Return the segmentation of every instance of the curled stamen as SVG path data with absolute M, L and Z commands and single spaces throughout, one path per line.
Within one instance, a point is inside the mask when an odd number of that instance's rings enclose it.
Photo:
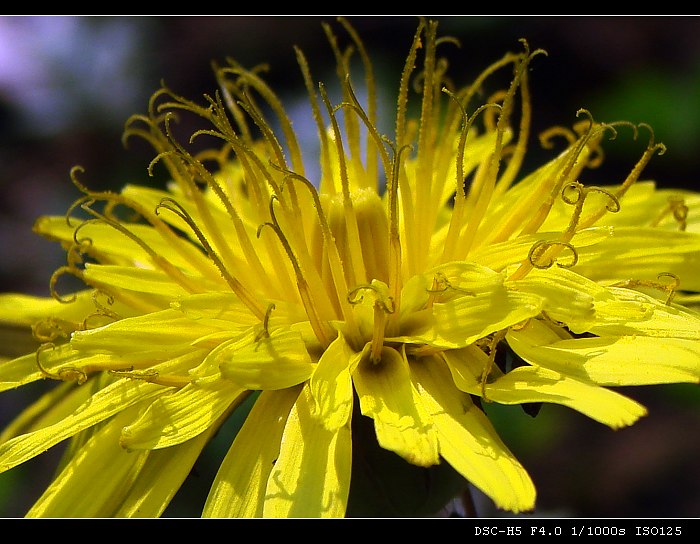
M 94 219 L 84 221 L 75 228 L 73 233 L 74 247 L 72 248 L 74 255 L 81 255 L 87 253 L 88 248 L 93 245 L 93 241 L 91 237 L 85 237 L 79 238 L 78 234 L 85 226 L 96 223 L 98 221 Z M 84 209 L 91 205 L 85 202 L 79 206 Z M 74 261 L 78 263 L 78 260 Z
M 645 123 L 640 123 L 636 128 L 643 128 L 649 131 L 649 140 L 646 148 L 653 152 L 658 152 L 659 156 L 663 155 L 666 151 L 666 146 L 662 143 L 655 143 L 655 135 L 652 127 Z
M 562 237 L 562 241 L 566 242 L 571 239 L 576 232 L 581 228 L 581 224 L 586 225 L 589 223 L 585 220 L 581 222 L 581 216 L 586 198 L 592 192 L 598 192 L 608 196 L 608 201 L 605 206 L 605 210 L 616 214 L 620 209 L 620 203 L 618 197 L 605 189 L 595 186 L 584 186 L 576 180 L 564 186 L 561 192 L 561 197 L 563 201 L 574 206 L 574 210 L 568 226 Z M 575 196 L 570 196 L 566 194 L 572 190 L 575 192 Z
M 88 254 L 93 243 L 91 238 L 81 238 L 67 250 L 66 259 L 69 267 L 76 270 L 81 270 L 84 263 L 84 255 Z
M 612 213 L 616 213 L 620 211 L 621 205 L 619 199 L 613 194 L 607 190 L 600 187 L 594 186 L 590 186 L 588 189 L 591 191 L 602 193 L 609 197 L 609 201 L 606 205 L 606 209 Z
M 503 104 L 498 104 L 502 107 L 495 110 L 497 111 L 488 110 L 483 117 L 484 121 L 484 124 L 488 131 L 495 131 L 497 128 L 498 120 L 500 117 L 503 110 Z M 508 91 L 502 90 L 491 95 L 487 101 L 487 104 L 497 104 L 502 101 L 507 97 Z
M 609 191 L 601 187 L 595 186 L 585 186 L 578 181 L 574 181 L 566 185 L 562 188 L 561 196 L 562 200 L 568 204 L 575 205 L 585 198 L 589 193 L 594 192 L 602 193 L 608 197 L 609 201 L 606 205 L 606 209 L 612 213 L 616 213 L 620 210 L 621 206 L 618 198 Z M 567 192 L 571 192 L 572 189 L 575 193 L 575 197 L 567 196 Z
M 488 361 L 484 368 L 480 379 L 481 391 L 481 397 L 486 403 L 491 402 L 486 395 L 486 387 L 488 380 L 488 378 L 495 364 L 495 359 L 498 345 L 505 337 L 509 329 L 504 329 L 494 333 L 489 340 L 487 345 L 485 346 L 488 352 Z
M 554 145 L 553 141 L 555 137 L 562 137 L 566 139 L 568 146 L 573 146 L 575 143 L 577 138 L 576 134 L 567 127 L 559 126 L 554 126 L 540 133 L 539 138 L 541 147 L 544 149 L 552 149 Z
M 63 367 L 58 369 L 57 373 L 53 373 L 46 369 L 41 362 L 41 355 L 44 351 L 57 349 L 54 343 L 49 342 L 41 345 L 37 350 L 35 356 L 36 365 L 43 376 L 50 379 L 60 381 L 74 381 L 81 385 L 87 381 L 87 374 L 83 371 L 74 367 Z
M 663 277 L 669 277 L 673 280 L 670 284 L 665 287 L 665 290 L 669 293 L 665 302 L 668 305 L 670 305 L 674 296 L 680 285 L 680 279 L 676 274 L 665 272 L 661 273 L 657 276 L 657 279 L 661 279 Z
M 671 200 L 671 206 L 674 219 L 679 223 L 679 227 L 681 231 L 685 231 L 687 227 L 687 218 L 689 210 L 682 199 Z
M 443 293 L 448 290 L 451 286 L 449 281 L 442 271 L 435 274 L 435 275 L 431 289 L 427 289 L 427 293 L 434 294 Z
M 96 201 L 94 197 L 90 195 L 79 198 L 69 206 L 65 214 L 66 225 L 72 228 L 71 220 L 71 216 L 74 211 L 78 208 L 82 208 L 87 202 L 89 206 Z
M 75 165 L 77 166 L 72 167 L 70 171 L 70 178 L 72 182 L 76 187 L 81 192 L 88 195 L 90 192 L 84 184 L 78 180 L 78 175 L 85 172 L 85 168 L 79 165 Z
M 51 296 L 60 303 L 71 303 L 75 301 L 78 296 L 74 293 L 67 297 L 60 295 L 56 289 L 56 283 L 58 282 L 58 278 L 66 274 L 70 274 L 79 279 L 81 279 L 81 271 L 73 266 L 63 266 L 54 271 L 49 282 L 49 287 Z
M 659 290 L 668 294 L 665 303 L 665 305 L 670 305 L 680 285 L 680 278 L 675 274 L 668 272 L 663 272 L 657 275 L 657 280 L 661 280 L 662 277 L 671 278 L 671 283 L 667 284 L 646 280 L 628 280 L 612 284 L 612 287 L 634 288 L 639 287 L 646 287 Z
M 256 335 L 255 340 L 256 342 L 264 338 L 269 338 L 270 335 L 269 330 L 269 322 L 270 316 L 272 312 L 276 307 L 274 303 L 270 303 L 267 308 L 262 324 L 262 330 Z
M 685 200 L 681 197 L 671 196 L 668 200 L 668 204 L 657 218 L 652 222 L 651 226 L 654 227 L 658 226 L 664 218 L 670 213 L 679 225 L 679 231 L 685 231 L 687 227 L 687 218 L 689 211 L 689 207 L 685 204 Z
M 576 132 L 581 133 L 588 133 L 592 129 L 595 124 L 594 119 L 590 111 L 584 108 L 582 108 L 576 111 L 576 117 L 579 118 L 583 116 L 585 118 L 582 122 L 588 121 L 587 127 L 583 128 L 583 125 L 575 127 Z
M 111 295 L 100 290 L 96 290 L 92 292 L 92 299 L 97 311 L 85 317 L 81 325 L 82 330 L 87 330 L 91 327 L 88 326 L 88 320 L 99 317 L 105 317 L 117 321 L 123 319 L 115 312 L 107 307 L 114 304 L 114 297 Z M 98 295 L 103 295 L 106 297 L 106 301 L 107 306 L 103 304 L 98 300 Z
M 566 203 L 571 205 L 575 205 L 584 195 L 584 185 L 577 181 L 573 181 L 562 188 L 561 195 L 562 200 Z M 574 190 L 575 197 L 571 197 L 566 194 Z
M 367 284 L 356 287 L 348 292 L 347 299 L 350 304 L 358 304 L 362 302 L 364 298 L 360 291 L 370 290 L 378 295 L 375 299 L 375 306 L 379 305 L 384 312 L 388 314 L 393 314 L 395 311 L 394 297 L 385 295 L 376 285 Z
M 374 296 L 374 301 L 373 305 L 374 315 L 373 330 L 370 351 L 370 361 L 377 365 L 381 360 L 381 356 L 385 335 L 385 330 L 387 323 L 387 316 L 394 313 L 396 310 L 393 297 L 389 296 L 387 286 L 381 282 L 373 281 L 371 284 L 361 285 L 353 289 L 348 293 L 347 297 L 350 304 L 356 304 L 361 303 L 364 297 L 360 293 L 363 291 L 370 291 Z
M 558 241 L 552 241 L 540 240 L 534 244 L 529 251 L 528 256 L 528 261 L 534 268 L 543 269 L 547 269 L 555 264 L 559 267 L 568 268 L 575 266 L 578 261 L 578 254 L 574 246 L 568 242 Z M 556 255 L 544 255 L 555 247 L 559 247 L 568 248 L 572 254 L 572 262 L 564 263 L 557 262 Z M 541 261 L 546 256 L 548 260 Z
M 48 378 L 56 379 L 53 374 L 44 368 L 44 365 L 41 364 L 41 354 L 45 352 L 48 349 L 56 349 L 56 345 L 52 342 L 48 342 L 39 346 L 36 351 L 36 365 L 39 370 L 42 374 Z
M 443 272 L 437 272 L 434 277 L 431 288 L 425 290 L 430 294 L 425 308 L 431 308 L 439 295 L 449 290 L 453 290 L 472 296 L 476 296 L 476 293 L 467 290 L 453 285 L 445 275 Z
M 674 296 L 680 285 L 680 278 L 676 275 L 672 273 L 668 272 L 662 272 L 657 277 L 659 280 L 663 277 L 667 277 L 672 279 L 672 282 L 666 286 L 664 290 L 668 292 L 667 300 L 665 301 L 666 305 L 670 305 Z
M 32 325 L 32 334 L 35 339 L 41 342 L 47 343 L 52 341 L 59 337 L 66 338 L 72 329 L 72 327 L 64 327 L 65 324 L 71 325 L 67 322 L 56 318 L 49 317 L 38 322 Z
M 437 272 L 434 277 L 433 284 L 431 288 L 426 290 L 428 293 L 435 294 L 444 293 L 449 289 L 473 296 L 477 296 L 475 292 L 453 285 L 445 275 L 445 274 L 441 272 Z

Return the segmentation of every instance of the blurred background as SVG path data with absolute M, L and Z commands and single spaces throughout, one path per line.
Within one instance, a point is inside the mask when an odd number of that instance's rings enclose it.
M 146 169 L 154 154 L 145 144 L 133 141 L 126 150 L 120 140 L 125 121 L 131 114 L 146 112 L 149 96 L 164 82 L 178 94 L 194 99 L 217 90 L 210 63 L 231 57 L 249 67 L 265 62 L 271 67 L 266 77 L 296 117 L 305 96 L 292 45 L 304 49 L 316 80 L 334 79 L 334 59 L 320 24 L 335 18 L 310 16 L 14 17 L 0 16 L 0 289 L 47 296 L 49 275 L 66 260 L 59 247 L 35 236 L 30 228 L 38 215 L 63 213 L 78 195 L 68 176 L 71 167 L 80 163 L 87 171 L 81 179 L 93 189 L 118 189 L 126 183 L 164 183 L 159 179 L 149 179 Z M 462 47 L 443 46 L 456 84 L 465 84 L 507 51 L 521 51 L 520 38 L 549 53 L 533 60 L 530 79 L 533 101 L 532 164 L 538 164 L 537 132 L 554 124 L 572 125 L 578 108 L 590 109 L 596 120 L 645 122 L 654 127 L 656 139 L 668 145 L 667 154 L 654 158 L 644 175 L 664 186 L 700 189 L 700 18 L 694 17 L 439 16 L 441 34 L 457 36 Z M 636 388 L 626 393 L 649 407 L 650 415 L 628 430 L 612 431 L 563 408 L 545 406 L 535 419 L 515 410 L 498 410 L 492 414 L 501 434 L 531 474 L 539 490 L 538 515 L 570 517 L 699 517 L 700 509 L 700 390 L 696 385 Z M 387 107 L 384 132 L 391 135 L 396 87 L 417 22 L 414 16 L 350 16 L 373 59 Z M 51 476 L 50 456 L 0 475 L 0 517 L 22 516 Z M 218 461 L 227 446 L 225 436 L 202 460 L 165 515 L 181 517 L 198 516 Z M 623 133 L 609 149 L 601 184 L 621 182 L 645 146 Z M 36 390 L 28 388 L 0 395 L 0 428 Z M 482 516 L 501 515 L 480 504 Z

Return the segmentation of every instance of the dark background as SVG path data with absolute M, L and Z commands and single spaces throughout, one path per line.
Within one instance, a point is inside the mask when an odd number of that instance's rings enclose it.
M 79 163 L 87 170 L 82 179 L 93 188 L 116 189 L 128 182 L 158 184 L 165 180 L 148 178 L 146 168 L 153 154 L 146 145 L 135 142 L 126 151 L 120 141 L 125 120 L 133 113 L 145 112 L 150 95 L 164 82 L 179 94 L 195 99 L 216 89 L 210 63 L 230 56 L 247 66 L 266 62 L 271 66 L 266 78 L 285 100 L 297 105 L 303 85 L 291 46 L 298 45 L 307 53 L 315 79 L 333 79 L 333 57 L 319 22 L 334 22 L 332 16 L 111 17 L 0 17 L 0 285 L 3 290 L 47 295 L 50 272 L 64 263 L 64 252 L 30 232 L 37 215 L 62 214 L 78 195 L 68 177 L 69 168 Z M 507 51 L 520 51 L 520 37 L 549 53 L 534 60 L 530 79 L 533 99 L 533 158 L 539 157 L 534 134 L 554 124 L 571 125 L 579 108 L 590 109 L 596 120 L 646 122 L 654 127 L 656 138 L 668 145 L 668 153 L 653 160 L 645 174 L 664 186 L 700 187 L 700 19 L 693 17 L 440 16 L 440 33 L 459 37 L 461 48 L 446 46 L 452 78 L 463 85 Z M 631 428 L 615 432 L 563 408 L 546 406 L 535 420 L 508 408 L 492 414 L 503 436 L 530 472 L 538 488 L 540 515 L 587 517 L 700 517 L 700 391 L 695 384 L 631 389 L 627 393 L 650 408 L 650 415 Z M 391 133 L 396 86 L 417 21 L 412 15 L 348 17 L 365 41 L 387 100 L 385 132 Z M 0 476 L 0 517 L 21 516 L 51 475 L 46 462 L 38 460 Z M 227 438 L 223 435 L 166 514 L 172 516 L 197 516 Z M 624 134 L 609 150 L 601 184 L 620 182 L 635 162 L 644 146 Z M 0 425 L 5 424 L 32 388 L 0 395 Z M 481 515 L 499 515 L 482 505 Z

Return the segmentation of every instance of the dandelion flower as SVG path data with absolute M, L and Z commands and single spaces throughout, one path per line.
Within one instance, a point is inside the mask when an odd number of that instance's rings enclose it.
M 214 517 L 340 517 L 369 511 L 366 472 L 373 462 L 398 462 L 423 474 L 448 474 L 450 480 L 410 513 L 432 514 L 469 483 L 487 495 L 498 508 L 514 512 L 532 511 L 537 501 L 534 482 L 494 429 L 484 405 L 550 403 L 566 406 L 614 429 L 630 425 L 646 413 L 644 407 L 611 387 L 700 381 L 700 317 L 690 306 L 700 290 L 700 194 L 660 189 L 638 178 L 650 159 L 665 150 L 646 125 L 598 122 L 582 109 L 571 128 L 555 127 L 540 136 L 545 147 L 562 146 L 550 161 L 523 173 L 532 115 L 528 83 L 532 60 L 544 53 L 524 43 L 489 67 L 469 87 L 454 87 L 438 50 L 454 40 L 438 37 L 436 22 L 419 21 L 398 85 L 394 135 L 386 136 L 377 129 L 378 105 L 372 62 L 354 28 L 339 20 L 350 45 L 346 50 L 332 26 L 324 26 L 338 69 L 342 95 L 336 100 L 315 80 L 302 50 L 295 51 L 321 145 L 319 175 L 306 174 L 308 160 L 280 100 L 260 74 L 231 61 L 215 69 L 219 90 L 198 104 L 164 87 L 154 95 L 147 113 L 128 119 L 124 139 L 145 138 L 157 153 L 148 170 L 165 167 L 172 181 L 164 190 L 129 184 L 117 193 L 90 190 L 77 167 L 70 177 L 82 194 L 63 217 L 41 217 L 35 232 L 63 244 L 68 260 L 51 278 L 51 299 L 9 293 L 0 298 L 0 318 L 4 324 L 30 326 L 40 345 L 35 352 L 0 364 L 0 385 L 5 391 L 39 380 L 56 380 L 57 386 L 23 411 L 0 436 L 0 471 L 6 471 L 67 441 L 59 471 L 27 516 L 161 516 L 211 437 L 234 412 L 250 408 L 218 471 L 201 514 Z M 602 147 L 623 132 L 647 144 L 626 178 L 605 187 L 579 181 L 602 161 Z M 495 73 L 511 72 L 509 86 L 478 104 L 478 94 Z M 191 115 L 206 123 L 189 138 L 177 138 L 178 120 Z M 81 279 L 86 289 L 66 295 L 59 287 L 65 274 Z M 364 68 L 364 83 L 352 81 L 353 50 Z M 359 86 L 366 92 L 366 104 L 357 99 Z

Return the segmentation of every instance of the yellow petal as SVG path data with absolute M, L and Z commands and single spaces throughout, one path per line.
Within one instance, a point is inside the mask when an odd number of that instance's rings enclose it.
M 4 391 L 10 389 L 44 378 L 45 374 L 40 369 L 37 363 L 37 356 L 41 357 L 41 364 L 46 369 L 54 369 L 67 364 L 74 362 L 77 357 L 77 352 L 68 345 L 61 345 L 54 348 L 44 350 L 38 355 L 34 353 L 3 362 L 0 366 L 0 391 Z
M 651 296 L 630 289 L 616 288 L 609 288 L 615 298 L 596 303 L 596 322 L 590 329 L 591 333 L 602 335 L 646 335 L 655 337 L 682 338 L 696 341 L 700 340 L 700 314 L 679 306 L 670 305 Z
M 482 293 L 472 296 L 467 294 L 459 296 L 448 302 L 434 304 L 431 316 L 424 313 L 417 315 L 415 321 L 407 321 L 402 328 L 403 336 L 387 339 L 413 344 L 425 344 L 443 349 L 455 349 L 464 347 L 494 332 L 519 323 L 540 313 L 542 306 L 542 298 L 534 294 L 509 291 L 502 287 L 487 293 Z
M 535 501 L 535 488 L 528 474 L 503 443 L 483 412 L 474 405 L 469 396 L 455 387 L 446 365 L 437 358 L 424 358 L 411 363 L 411 372 L 422 406 L 430 413 L 439 441 L 440 455 L 468 480 L 492 499 L 498 507 L 515 512 L 532 511 Z
M 583 248 L 576 246 L 579 254 L 579 263 L 572 269 L 594 281 L 609 283 L 628 280 L 656 280 L 660 272 L 674 273 L 681 281 L 681 288 L 693 291 L 700 291 L 700 276 L 697 272 L 698 268 L 698 252 L 700 252 L 700 233 L 672 231 L 648 227 L 616 227 L 611 230 L 612 235 L 600 243 Z
M 314 401 L 306 384 L 289 415 L 283 434 L 279 456 L 268 479 L 263 512 L 264 517 L 289 518 L 305 517 L 314 518 L 319 517 L 332 518 L 344 516 L 349 493 L 352 461 L 352 449 L 350 423 L 334 431 L 328 431 L 312 413 Z
M 26 517 L 78 517 L 110 517 L 116 511 L 136 479 L 148 456 L 147 451 L 129 453 L 119 447 L 118 438 L 122 426 L 134 416 L 134 411 L 127 410 L 110 421 L 90 438 L 86 444 L 75 453 L 65 467 L 52 482 L 28 513 Z
M 242 338 L 226 342 L 211 352 L 206 361 L 218 365 L 224 377 L 248 389 L 254 390 L 279 389 L 290 387 L 308 379 L 311 375 L 315 367 L 307 350 L 301 334 L 292 330 L 279 329 L 266 336 L 253 331 Z
M 189 319 L 209 325 L 216 328 L 229 329 L 234 326 L 239 326 L 247 328 L 259 323 L 260 319 L 251 312 L 233 292 L 208 292 L 183 296 L 172 303 L 172 307 L 180 311 Z M 279 312 L 273 312 L 273 317 L 277 316 Z
M 352 412 L 353 402 L 353 390 L 350 369 L 362 355 L 353 351 L 341 333 L 323 353 L 310 379 L 310 389 L 314 402 L 314 408 L 312 412 L 328 430 L 333 431 L 346 424 Z
M 470 253 L 469 258 L 482 265 L 497 270 L 503 270 L 512 265 L 518 265 L 528 258 L 529 251 L 536 242 L 541 241 L 556 240 L 561 234 L 561 230 L 554 231 L 542 231 L 532 235 L 520 235 L 512 239 L 497 243 L 487 244 Z M 609 227 L 592 227 L 578 232 L 573 238 L 571 242 L 580 256 L 584 249 L 597 244 L 609 238 L 614 230 Z M 583 273 L 578 265 L 574 270 L 589 278 L 590 274 Z M 569 210 L 566 217 L 567 222 L 571 215 Z M 565 229 L 565 224 L 560 227 Z
M 373 418 L 378 442 L 381 447 L 395 452 L 411 463 L 420 466 L 427 466 L 438 464 L 439 460 L 437 438 L 429 416 L 416 400 L 409 373 L 408 365 L 404 357 L 392 348 L 383 348 L 381 362 L 374 364 L 368 358 L 362 361 L 352 375 L 359 401 L 362 414 Z
M 219 378 L 205 382 L 201 380 L 187 385 L 179 390 L 156 399 L 136 421 L 123 429 L 120 440 L 122 447 L 129 449 L 158 449 L 180 444 L 200 434 L 212 426 L 216 420 L 236 403 L 245 391 L 242 387 L 227 380 Z
M 647 385 L 667 383 L 698 383 L 700 379 L 700 343 L 694 340 L 673 338 L 663 338 L 640 336 L 610 336 L 562 340 L 558 337 L 544 334 L 535 334 L 535 329 L 545 327 L 532 323 L 523 331 L 512 331 L 508 336 L 508 341 L 515 352 L 526 361 L 581 379 L 586 379 L 602 385 L 615 386 Z
M 504 285 L 504 275 L 472 262 L 451 262 L 437 268 L 421 277 L 414 277 L 408 282 L 404 292 L 409 298 L 407 306 L 416 309 L 423 307 L 428 300 L 428 294 L 432 297 L 432 306 L 405 316 L 401 319 L 401 335 L 387 340 L 415 344 L 424 344 L 444 349 L 453 349 L 464 347 L 489 334 L 515 324 L 540 313 L 543 298 L 535 294 L 510 290 Z
M 70 382 L 64 382 L 50 390 L 26 408 L 6 426 L 0 434 L 0 444 L 12 438 L 53 424 L 70 415 L 81 405 L 87 401 L 92 392 L 92 384 L 85 387 L 76 387 Z
M 222 462 L 213 483 L 203 511 L 203 517 L 226 518 L 241 518 L 262 517 L 263 507 L 268 478 L 279 456 L 281 439 L 289 413 L 300 392 L 300 386 L 276 391 L 264 391 L 260 393 L 228 452 Z
M 51 297 L 42 297 L 19 294 L 0 294 L 0 322 L 10 324 L 31 326 L 41 319 L 50 318 L 68 323 L 78 324 L 82 322 L 85 317 L 95 311 L 95 305 L 92 291 L 83 291 L 75 294 L 75 299 L 70 304 L 62 303 Z
M 121 502 L 119 509 L 114 513 L 113 517 L 146 518 L 155 518 L 160 517 L 191 471 L 200 454 L 219 426 L 214 425 L 197 436 L 181 444 L 163 449 L 150 451 L 146 460 L 128 494 Z
M 141 294 L 156 295 L 171 299 L 187 294 L 184 288 L 175 282 L 164 272 L 129 266 L 103 265 L 97 265 L 87 262 L 83 273 L 84 279 L 92 286 L 104 286 L 138 292 Z
M 645 408 L 636 402 L 620 394 L 601 387 L 583 375 L 574 376 L 538 366 L 524 366 L 518 367 L 488 383 L 483 391 L 487 400 L 503 404 L 519 404 L 537 402 L 560 404 L 576 410 L 597 421 L 613 428 L 618 428 L 632 424 L 638 419 L 646 414 Z M 489 359 L 478 347 L 446 353 L 445 357 L 458 388 L 471 394 L 482 395 L 481 374 Z
M 150 352 L 158 359 L 163 360 L 158 355 L 180 350 L 187 347 L 196 340 L 212 332 L 213 328 L 184 317 L 181 312 L 171 309 L 150 313 L 142 316 L 123 319 L 99 328 L 74 333 L 71 342 L 71 346 L 84 353 L 108 353 L 113 356 L 136 352 Z
M 122 379 L 109 386 L 95 393 L 84 405 L 71 415 L 56 423 L 45 428 L 15 437 L 4 443 L 0 444 L 0 473 L 26 461 L 79 432 L 107 419 L 113 415 L 141 401 L 149 399 L 162 393 L 168 389 L 158 385 L 137 380 Z
M 79 230 L 79 239 L 90 239 L 89 254 L 98 256 L 100 261 L 122 265 L 153 268 L 151 257 L 135 240 L 121 233 L 109 224 L 101 222 L 88 222 Z M 197 272 L 191 261 L 173 250 L 172 246 L 164 240 L 157 230 L 149 225 L 131 223 L 127 226 L 129 231 L 159 255 L 167 255 L 168 260 L 174 265 L 183 270 L 196 274 Z M 45 216 L 38 219 L 34 226 L 35 232 L 50 239 L 72 244 L 74 243 L 74 230 L 79 223 L 74 217 L 68 226 L 65 216 Z
M 535 294 L 543 299 L 542 308 L 551 319 L 565 324 L 574 332 L 583 332 L 589 330 L 596 316 L 595 309 L 596 300 L 613 299 L 612 294 L 602 286 L 566 269 L 554 266 L 546 270 L 532 270 L 524 279 L 505 283 L 509 288 L 519 291 Z

